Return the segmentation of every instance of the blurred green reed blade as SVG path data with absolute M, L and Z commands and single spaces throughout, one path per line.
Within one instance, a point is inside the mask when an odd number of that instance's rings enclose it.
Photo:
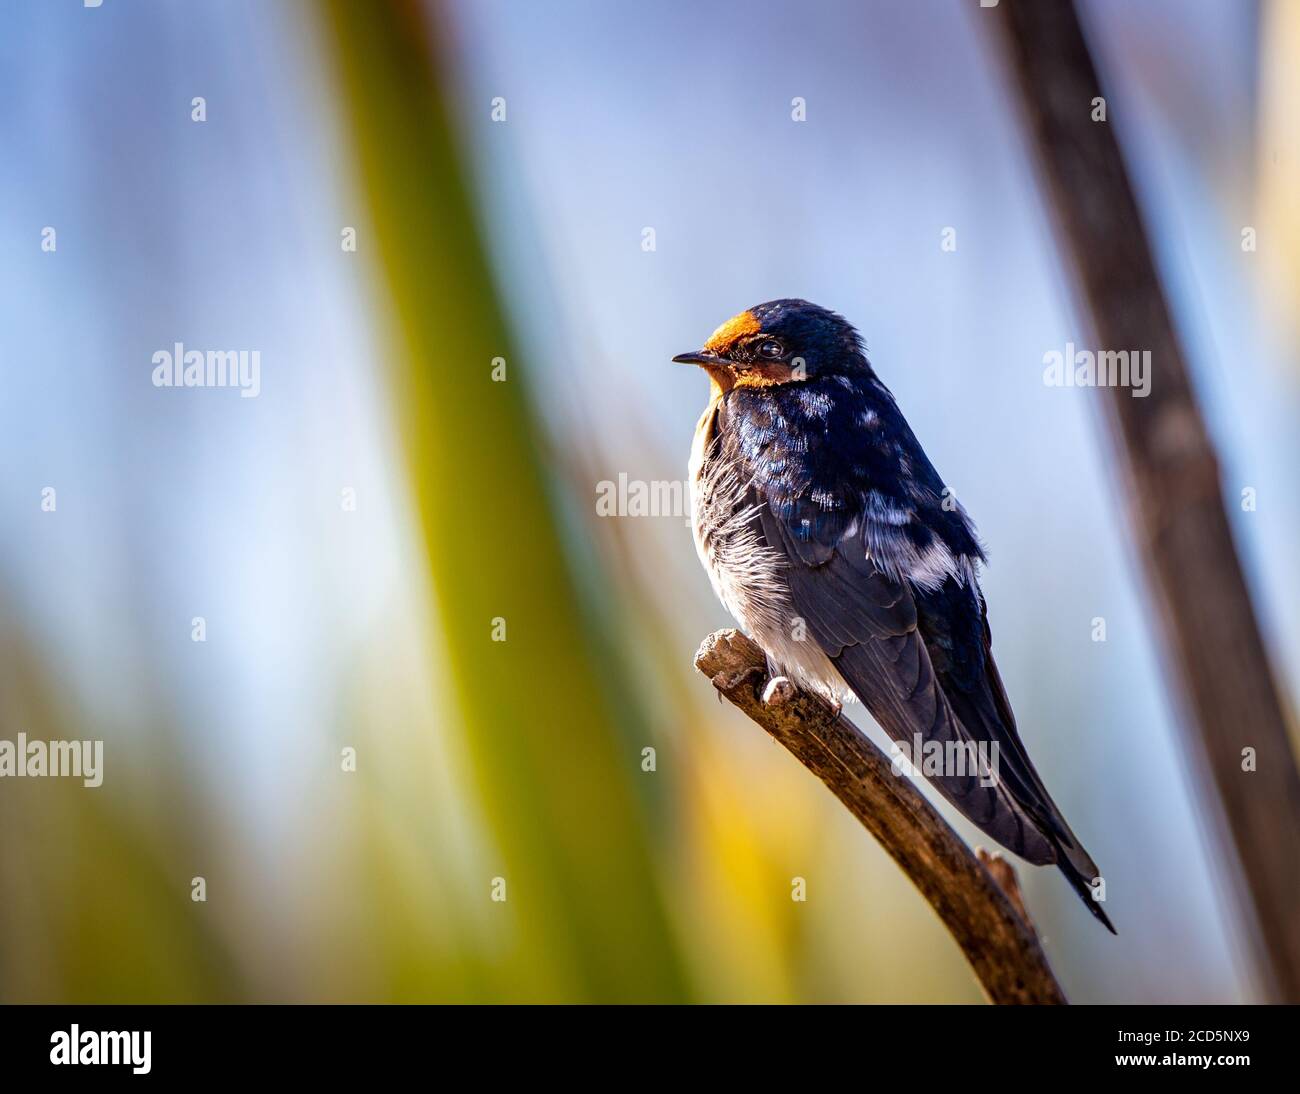
M 617 729 L 608 681 L 601 675 L 602 638 L 580 612 L 540 462 L 534 422 L 521 380 L 530 362 L 512 351 L 477 227 L 467 177 L 441 91 L 435 23 L 418 3 L 329 0 L 326 17 L 384 273 L 397 317 L 393 373 L 454 686 L 491 834 L 505 861 L 483 862 L 482 907 L 460 912 L 498 922 L 504 909 L 488 899 L 491 878 L 505 876 L 518 948 L 505 959 L 500 991 L 504 997 L 619 1000 L 674 1000 L 685 996 L 684 976 L 658 891 L 647 825 L 634 786 L 640 756 Z M 489 377 L 493 357 L 507 358 L 510 380 L 499 384 Z M 507 642 L 491 642 L 493 618 L 506 620 Z

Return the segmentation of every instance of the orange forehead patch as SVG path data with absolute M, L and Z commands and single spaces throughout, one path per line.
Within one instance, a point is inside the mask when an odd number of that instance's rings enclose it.
M 758 333 L 761 329 L 761 323 L 751 311 L 745 311 L 728 320 L 716 329 L 706 342 L 704 348 L 713 352 L 721 352 L 743 336 Z

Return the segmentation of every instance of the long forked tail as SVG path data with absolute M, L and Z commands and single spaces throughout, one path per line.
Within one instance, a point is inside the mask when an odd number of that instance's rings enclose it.
M 999 744 L 997 777 L 991 784 L 973 774 L 924 774 L 929 782 L 970 821 L 1007 849 L 1038 865 L 1056 864 L 1093 916 L 1113 933 L 1117 933 L 1092 888 L 1099 871 L 1070 828 L 1036 772 L 1019 737 L 1012 715 L 989 655 L 991 691 L 974 695 L 952 688 L 945 692 L 924 651 L 914 650 L 905 687 L 897 687 L 889 671 L 907 660 L 902 654 L 892 659 L 879 642 L 846 647 L 833 660 L 839 672 L 891 739 L 911 745 L 913 734 L 919 734 L 927 745 L 990 742 Z M 915 642 L 914 634 L 894 642 Z
M 1080 844 L 1062 839 L 1054 832 L 1053 839 L 1057 853 L 1057 865 L 1072 887 L 1095 917 L 1113 934 L 1118 933 L 1106 913 L 1092 884 L 1100 875 L 1096 866 Z

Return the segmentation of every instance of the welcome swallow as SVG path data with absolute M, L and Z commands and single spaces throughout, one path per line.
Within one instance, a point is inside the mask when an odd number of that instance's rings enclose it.
M 932 466 L 888 390 L 869 365 L 858 333 L 842 316 L 802 300 L 780 299 L 753 307 L 720 326 L 701 349 L 673 359 L 702 367 L 711 380 L 711 398 L 696 430 L 690 473 L 697 549 L 719 598 L 745 631 L 766 650 L 771 669 L 839 704 L 857 697 L 895 742 L 981 747 L 998 758 L 995 780 L 973 772 L 927 774 L 941 794 L 984 833 L 1034 864 L 1056 864 L 1096 918 L 1115 931 L 1091 887 L 1099 872 L 1051 798 L 1027 754 L 991 652 L 991 635 L 976 567 L 985 560 L 973 524 Z

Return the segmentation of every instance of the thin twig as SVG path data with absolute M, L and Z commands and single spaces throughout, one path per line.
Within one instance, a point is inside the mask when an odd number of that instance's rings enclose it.
M 1011 866 L 999 858 L 993 868 L 1003 879 L 1004 888 L 905 775 L 893 774 L 891 760 L 848 720 L 812 693 L 779 685 L 763 700 L 768 685 L 766 659 L 761 649 L 739 631 L 725 630 L 709 635 L 696 654 L 695 665 L 729 701 L 767 732 L 824 783 L 896 861 L 939 916 L 967 958 L 991 1002 L 1005 1004 L 1064 1004 L 1067 1000 L 1053 974 L 1024 908 Z

